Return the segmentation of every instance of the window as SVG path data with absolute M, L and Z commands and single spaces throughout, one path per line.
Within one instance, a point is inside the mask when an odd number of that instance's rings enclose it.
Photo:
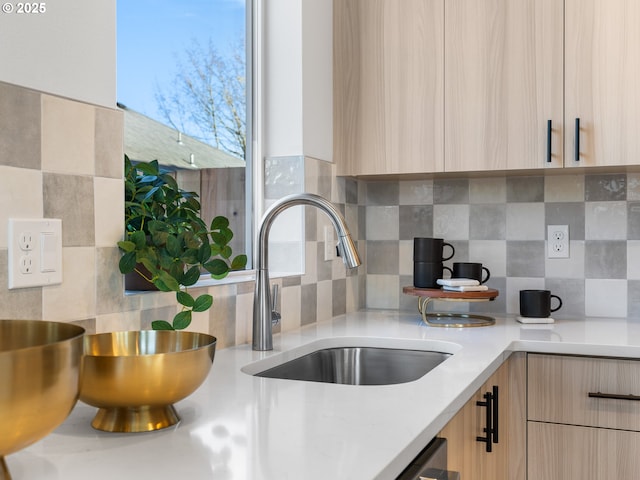
M 208 223 L 216 214 L 228 217 L 234 232 L 233 254 L 246 253 L 250 258 L 252 222 L 251 217 L 250 155 L 247 144 L 248 113 L 252 111 L 247 104 L 248 68 L 249 8 L 244 0 L 122 0 L 117 3 L 117 82 L 118 101 L 125 118 L 125 153 L 134 161 L 158 160 L 161 166 L 174 173 L 182 188 L 198 192 L 202 206 L 202 217 Z

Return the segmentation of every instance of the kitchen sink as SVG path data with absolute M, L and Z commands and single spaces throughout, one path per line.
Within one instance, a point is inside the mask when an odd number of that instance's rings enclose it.
M 451 350 L 451 344 L 445 343 L 437 351 L 432 349 L 400 348 L 368 345 L 360 346 L 349 345 L 320 348 L 274 366 L 252 372 L 243 369 L 248 373 L 261 377 L 352 385 L 388 385 L 405 383 L 417 380 L 446 360 L 453 352 L 439 350 Z

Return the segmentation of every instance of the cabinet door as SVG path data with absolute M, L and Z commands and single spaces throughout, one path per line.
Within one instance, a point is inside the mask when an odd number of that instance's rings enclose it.
M 358 175 L 435 172 L 443 170 L 443 48 L 444 0 L 334 0 L 334 159 L 341 175 Z
M 597 358 L 536 354 L 528 354 L 528 419 L 546 422 L 591 426 L 640 431 L 640 361 L 604 358 Z
M 528 478 L 550 480 L 600 480 L 605 479 L 628 480 L 637 480 L 640 470 L 640 433 L 627 431 L 545 423 L 529 422 L 528 429 L 529 454 L 528 461 Z
M 557 0 L 447 0 L 445 10 L 445 171 L 471 171 L 550 168 L 563 166 L 563 1 Z M 550 163 L 548 162 L 547 147 L 549 139 L 551 147 Z M 547 132 L 548 120 L 552 120 L 550 139 Z
M 438 435 L 447 439 L 448 469 L 460 472 L 463 479 L 468 480 L 525 480 L 525 444 L 526 438 L 525 398 L 526 358 L 524 353 L 514 353 L 485 383 L 446 426 Z M 492 445 L 492 452 L 486 452 L 485 444 L 477 441 L 476 437 L 486 435 L 484 431 L 486 424 L 485 407 L 478 406 L 476 402 L 483 402 L 485 392 L 492 391 L 494 385 L 498 387 L 499 407 L 499 436 L 498 443 Z
M 640 2 L 636 0 L 565 0 L 566 10 L 566 36 L 565 109 L 567 132 L 565 136 L 566 146 L 566 166 L 596 166 L 636 164 L 640 163 L 640 55 Z M 580 118 L 579 161 L 576 161 L 576 118 Z

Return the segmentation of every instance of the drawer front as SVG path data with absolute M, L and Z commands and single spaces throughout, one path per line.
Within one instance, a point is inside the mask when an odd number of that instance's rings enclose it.
M 640 433 L 634 432 L 567 425 L 528 422 L 528 478 L 550 480 L 601 480 L 605 479 L 628 480 L 637 480 L 640 470 Z
M 599 358 L 528 354 L 528 419 L 539 421 L 640 431 L 640 361 Z M 625 397 L 630 399 L 607 398 L 612 395 Z M 598 398 L 590 395 L 604 394 Z

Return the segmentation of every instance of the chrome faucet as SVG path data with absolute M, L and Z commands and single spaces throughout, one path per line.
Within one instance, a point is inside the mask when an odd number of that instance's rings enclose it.
M 317 195 L 306 193 L 290 195 L 282 198 L 266 211 L 261 221 L 255 249 L 256 269 L 256 282 L 254 298 L 253 325 L 253 338 L 252 342 L 253 350 L 264 351 L 273 350 L 272 317 L 272 307 L 269 288 L 268 255 L 268 238 L 271 225 L 278 214 L 290 207 L 298 205 L 306 205 L 315 206 L 328 215 L 338 235 L 338 249 L 346 268 L 354 268 L 362 264 L 343 217 L 331 202 Z

